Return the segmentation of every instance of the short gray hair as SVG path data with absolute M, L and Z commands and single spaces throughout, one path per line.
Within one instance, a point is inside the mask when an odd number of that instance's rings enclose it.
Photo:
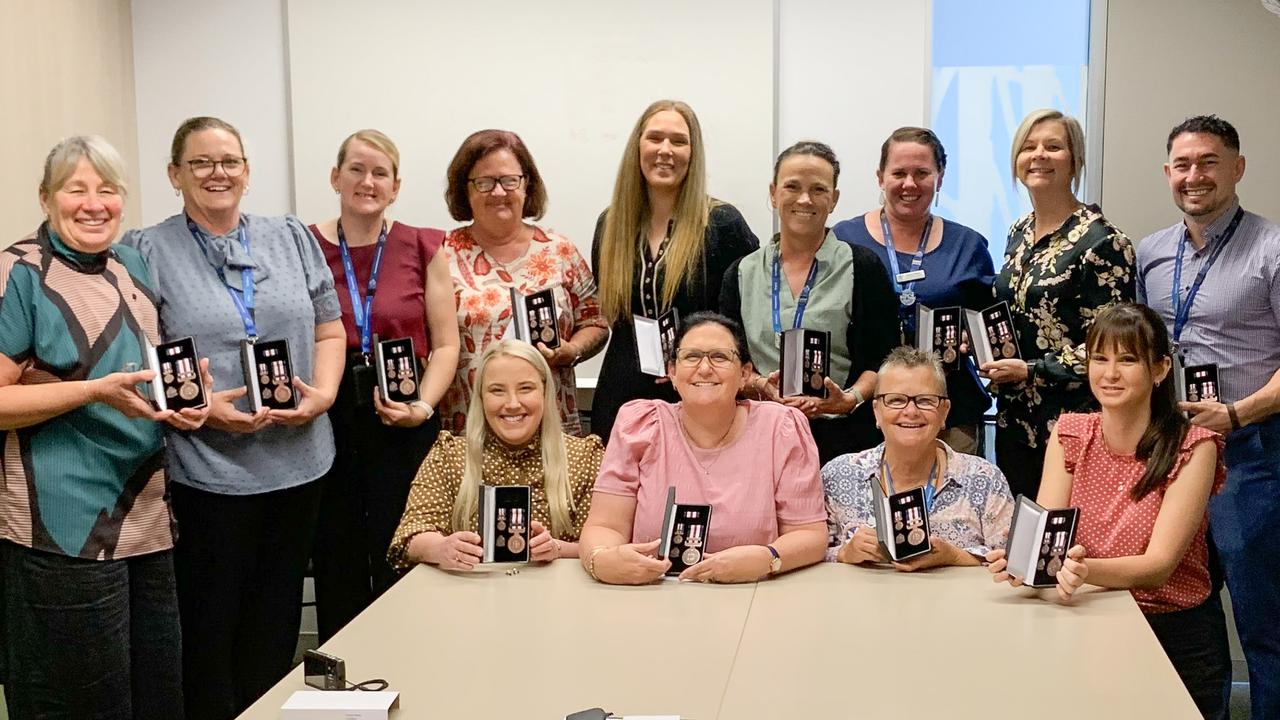
M 1016 187 L 1017 177 L 1017 157 L 1028 136 L 1036 125 L 1048 121 L 1055 121 L 1063 124 L 1070 153 L 1072 157 L 1072 191 L 1078 194 L 1085 163 L 1085 145 L 1083 129 L 1078 120 L 1057 110 L 1047 108 L 1034 111 L 1026 116 L 1015 133 L 1011 149 L 1011 172 Z
M 123 196 L 127 195 L 127 184 L 125 180 L 125 165 L 118 151 L 103 137 L 96 135 L 82 135 L 65 138 L 53 147 L 46 159 L 39 191 L 41 198 L 48 198 L 61 189 L 73 174 L 81 159 L 86 159 L 105 183 L 111 185 Z
M 900 346 L 891 351 L 878 369 L 875 392 L 879 395 L 880 379 L 886 371 L 894 369 L 912 370 L 918 368 L 928 368 L 937 382 L 938 394 L 946 396 L 947 392 L 946 376 L 939 357 L 936 353 L 930 350 L 922 350 L 908 346 Z

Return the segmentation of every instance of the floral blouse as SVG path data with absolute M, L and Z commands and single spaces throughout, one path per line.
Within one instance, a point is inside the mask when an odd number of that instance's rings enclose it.
M 1060 412 L 1091 408 L 1094 402 L 1087 383 L 1085 338 L 1092 320 L 1109 305 L 1135 299 L 1135 249 L 1127 236 L 1104 218 L 1098 205 L 1078 208 L 1056 231 L 1038 240 L 1034 237 L 1035 219 L 1034 211 L 1015 222 L 1009 232 L 1003 267 L 995 280 L 995 299 L 1009 302 L 1022 357 L 1029 363 L 1029 379 L 1020 383 L 992 384 L 997 396 L 997 426 L 1008 431 L 1020 442 L 1034 448 L 1043 447 Z
M 448 254 L 461 340 L 458 368 L 454 381 L 441 400 L 439 408 L 444 428 L 460 435 L 465 431 L 465 420 L 476 372 L 473 364 L 489 343 L 502 339 L 510 324 L 512 314 L 510 288 L 516 287 L 525 295 L 554 287 L 558 326 L 562 340 L 571 340 L 574 334 L 585 327 L 608 327 L 599 310 L 596 282 L 587 264 L 571 241 L 560 235 L 535 227 L 533 238 L 524 256 L 505 264 L 497 262 L 474 241 L 468 225 L 452 231 L 445 239 L 441 249 Z M 558 406 L 565 433 L 580 436 L 582 428 L 575 397 L 576 386 L 573 367 L 554 368 Z
M 461 530 L 476 531 L 477 518 L 473 515 L 465 529 L 452 527 L 452 516 L 455 500 L 465 471 L 467 446 L 465 438 L 442 431 L 418 471 L 411 485 L 405 510 L 388 551 L 388 559 L 396 569 L 408 569 L 415 563 L 406 556 L 411 538 L 422 532 L 439 532 L 445 535 Z M 526 485 L 530 487 L 530 516 L 550 529 L 550 508 L 546 493 L 539 435 L 522 447 L 510 447 L 489 434 L 484 443 L 482 481 L 486 484 L 500 486 Z M 567 469 L 573 506 L 570 515 L 572 522 L 571 530 L 558 536 L 559 541 L 576 542 L 589 511 L 594 483 L 604 452 L 603 444 L 594 435 L 583 438 L 565 436 Z
M 1005 546 L 1013 512 L 1013 499 L 1004 476 L 999 469 L 982 458 L 957 452 L 940 442 L 947 455 L 945 472 L 938 486 L 934 506 L 929 512 L 929 526 L 932 535 L 968 553 L 983 557 L 989 550 Z M 828 545 L 826 561 L 835 561 L 840 548 L 849 542 L 859 525 L 875 527 L 871 483 L 878 482 L 885 447 L 883 443 L 878 446 L 858 453 L 842 455 L 829 462 L 822 471 L 828 514 Z

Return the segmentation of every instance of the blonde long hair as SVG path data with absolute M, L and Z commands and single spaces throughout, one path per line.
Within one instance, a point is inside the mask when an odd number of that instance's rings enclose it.
M 647 187 L 639 162 L 640 140 L 649 119 L 658 112 L 675 111 L 683 117 L 689 128 L 691 153 L 688 170 L 675 204 L 673 216 L 674 231 L 663 260 L 666 266 L 660 305 L 662 312 L 671 306 L 679 290 L 698 271 L 704 252 L 704 237 L 711 209 L 720 202 L 708 197 L 706 189 L 706 162 L 700 125 L 694 112 L 686 103 L 674 100 L 659 100 L 648 106 L 635 125 L 625 147 L 603 229 L 599 262 L 601 267 L 595 268 L 603 314 L 610 323 L 630 318 L 632 287 L 636 256 L 645 241 L 643 228 L 650 211 Z
M 469 526 L 472 518 L 478 511 L 479 488 L 483 482 L 484 445 L 489 432 L 483 406 L 483 389 L 487 365 L 497 356 L 513 357 L 526 361 L 537 370 L 543 385 L 543 415 L 540 425 L 540 444 L 546 494 L 550 510 L 550 523 L 553 536 L 563 537 L 573 529 L 571 514 L 574 506 L 569 480 L 564 436 L 558 414 L 554 380 L 550 369 L 542 355 L 532 346 L 519 340 L 505 339 L 490 344 L 478 359 L 475 383 L 467 415 L 465 430 L 467 444 L 465 469 L 452 513 L 452 525 L 455 531 Z

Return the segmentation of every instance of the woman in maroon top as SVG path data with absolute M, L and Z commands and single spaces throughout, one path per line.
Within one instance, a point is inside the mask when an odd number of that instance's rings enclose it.
M 335 403 L 329 411 L 336 443 L 335 465 L 326 478 L 313 557 L 319 637 L 323 643 L 394 582 L 396 576 L 386 560 L 386 552 L 403 511 L 411 481 L 441 428 L 434 410 L 457 370 L 459 343 L 447 258 L 438 252 L 444 232 L 387 221 L 385 214 L 400 188 L 398 149 L 388 137 L 376 130 L 360 130 L 343 141 L 329 180 L 340 198 L 341 216 L 310 227 L 325 253 L 342 307 L 348 353 L 346 369 Z M 382 398 L 367 359 L 374 335 L 381 340 L 412 338 L 420 373 L 419 399 L 408 404 Z M 344 262 L 344 244 L 351 264 Z M 366 307 L 371 320 L 366 329 Z M 377 276 L 371 281 L 377 259 Z
M 1210 577 L 1206 539 L 1208 498 L 1225 480 L 1222 436 L 1191 424 L 1178 412 L 1170 342 L 1165 325 L 1153 311 L 1141 305 L 1126 303 L 1110 306 L 1092 324 L 1086 340 L 1089 384 L 1102 409 L 1098 414 L 1061 414 L 1050 436 L 1038 501 L 1045 508 L 1079 507 L 1078 542 L 1057 574 L 1059 596 L 1066 601 L 1085 581 L 1105 588 L 1129 589 L 1204 717 L 1224 717 L 1231 673 L 1223 609 Z M 1022 583 L 1006 571 L 1005 550 L 995 550 L 987 555 L 996 582 Z

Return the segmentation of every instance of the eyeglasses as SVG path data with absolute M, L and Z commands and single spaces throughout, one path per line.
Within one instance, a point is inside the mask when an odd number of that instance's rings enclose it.
M 505 191 L 513 191 L 519 188 L 525 179 L 525 175 L 504 175 L 499 177 L 483 176 L 469 179 L 468 182 L 473 185 L 478 192 L 486 194 L 492 192 L 499 184 Z
M 220 166 L 227 177 L 237 177 L 244 173 L 247 166 L 247 158 L 235 157 L 228 157 L 221 160 L 213 160 L 205 158 L 190 160 L 185 163 L 189 168 L 193 176 L 199 179 L 209 178 L 213 173 L 216 166 Z
M 910 395 L 898 393 L 885 393 L 873 397 L 886 407 L 897 410 L 905 409 L 909 403 L 914 402 L 917 408 L 922 411 L 932 411 L 937 410 L 943 401 L 948 399 L 947 396 L 932 394 Z
M 707 359 L 713 368 L 722 369 L 730 367 L 739 357 L 737 351 L 726 349 L 716 349 L 705 351 L 690 349 L 681 349 L 676 352 L 676 362 L 683 367 L 696 368 L 701 365 L 703 358 Z

